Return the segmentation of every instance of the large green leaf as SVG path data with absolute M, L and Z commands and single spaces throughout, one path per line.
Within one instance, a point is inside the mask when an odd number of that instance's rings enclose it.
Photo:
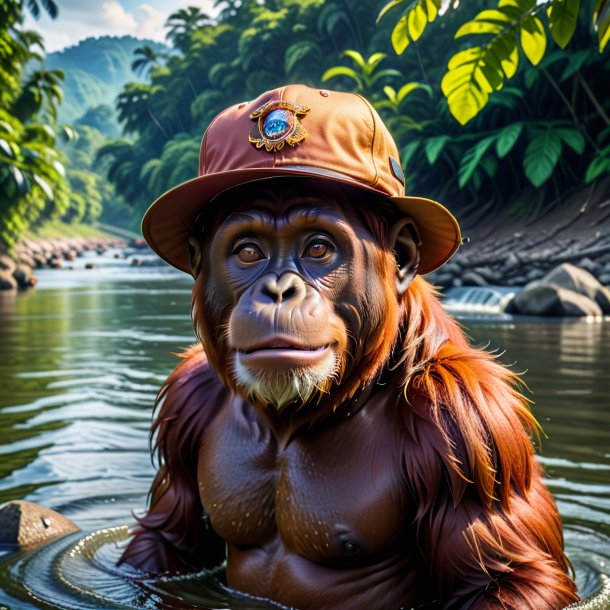
M 460 163 L 458 175 L 458 182 L 461 189 L 466 185 L 480 165 L 481 160 L 483 156 L 494 142 L 495 138 L 494 136 L 488 136 L 466 151 Z
M 428 22 L 428 17 L 425 9 L 420 1 L 408 14 L 408 33 L 411 40 L 416 41 L 420 38 L 423 33 Z
M 513 20 L 505 12 L 498 10 L 484 10 L 477 14 L 474 19 L 462 25 L 455 34 L 455 38 L 471 34 L 497 34 L 503 31 Z
M 363 57 L 359 52 L 352 50 L 347 50 L 343 51 L 343 55 L 350 57 L 362 71 L 365 67 L 366 63 Z M 377 53 L 369 59 L 373 60 L 372 59 L 376 56 L 380 56 L 377 61 L 380 61 L 386 55 L 382 53 Z
M 555 129 L 555 133 L 559 136 L 564 143 L 577 153 L 581 155 L 584 151 L 585 145 L 585 139 L 582 133 L 575 128 L 569 127 L 561 128 Z
M 394 27 L 391 36 L 391 41 L 395 51 L 399 56 L 403 53 L 411 41 L 417 41 L 423 34 L 428 24 L 435 21 L 442 4 L 444 0 L 416 0 L 409 4 L 406 10 Z M 377 19 L 378 21 L 390 10 L 402 2 L 394 0 L 383 7 Z M 456 0 L 452 0 L 448 3 L 451 6 L 457 5 Z
M 444 135 L 427 139 L 425 146 L 425 150 L 426 156 L 430 165 L 434 165 L 448 140 L 450 136 Z
M 419 149 L 421 145 L 421 141 L 418 139 L 412 141 L 403 148 L 402 153 L 402 161 L 403 167 L 408 167 L 410 162 L 412 158 L 416 153 Z
M 407 34 L 408 30 L 407 16 L 403 16 L 396 24 L 391 35 L 391 41 L 394 49 L 397 55 L 401 55 L 406 49 L 410 42 Z
M 562 140 L 554 131 L 552 126 L 548 126 L 545 130 L 536 130 L 533 136 L 528 143 L 523 161 L 523 165 L 525 173 L 528 179 L 535 187 L 539 187 L 550 178 L 561 156 L 562 148 Z
M 548 10 L 549 24 L 549 28 L 552 38 L 559 47 L 565 48 L 574 33 L 577 23 L 580 4 L 580 0 L 552 0 L 551 4 Z
M 399 105 L 403 100 L 414 91 L 420 89 L 426 91 L 429 97 L 433 99 L 433 91 L 431 87 L 425 84 L 415 82 L 411 82 L 403 85 L 399 90 L 396 95 L 396 100 Z
M 523 20 L 520 30 L 520 37 L 521 47 L 524 53 L 532 65 L 536 65 L 543 59 L 546 49 L 546 35 L 543 24 L 537 17 L 532 16 Z
M 585 179 L 586 183 L 590 183 L 604 174 L 610 174 L 610 145 L 600 151 L 593 159 L 589 165 L 586 172 Z
M 510 151 L 516 143 L 523 129 L 523 123 L 520 122 L 514 123 L 503 128 L 498 135 L 496 142 L 496 153 L 500 159 L 504 158 Z
M 494 36 L 483 46 L 476 46 L 458 52 L 449 60 L 448 69 L 441 82 L 441 88 L 447 100 L 451 114 L 463 125 L 479 113 L 489 100 L 489 94 L 502 88 L 506 79 L 512 78 L 518 68 L 519 60 L 516 32 L 520 31 L 521 25 L 525 23 L 525 34 L 521 43 L 526 47 L 530 61 L 540 61 L 544 53 L 544 42 L 540 41 L 541 24 L 519 6 L 515 5 L 521 0 L 502 0 L 497 9 L 482 11 L 458 30 L 456 37 L 468 34 L 490 34 Z

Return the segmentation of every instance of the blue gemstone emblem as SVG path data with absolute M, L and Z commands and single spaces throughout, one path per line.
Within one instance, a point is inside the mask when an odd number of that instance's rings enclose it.
M 265 118 L 263 126 L 263 135 L 270 140 L 275 141 L 285 138 L 292 130 L 294 125 L 294 113 L 291 112 L 285 109 L 275 109 L 268 114 Z
M 291 147 L 298 146 L 307 135 L 307 131 L 300 122 L 299 118 L 304 116 L 309 112 L 309 108 L 284 100 L 271 100 L 250 114 L 250 118 L 258 123 L 251 130 L 247 139 L 258 148 L 264 148 L 268 152 L 276 152 L 282 150 L 286 144 Z

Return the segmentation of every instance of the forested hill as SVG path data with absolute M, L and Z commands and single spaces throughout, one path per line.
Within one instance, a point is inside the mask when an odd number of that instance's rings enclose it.
M 157 51 L 168 50 L 165 45 L 148 40 L 143 40 L 128 36 L 117 37 L 105 36 L 97 38 L 87 38 L 76 45 L 57 52 L 50 53 L 45 60 L 47 69 L 61 69 L 66 77 L 62 85 L 64 93 L 63 101 L 58 110 L 58 123 L 74 123 L 91 109 L 104 104 L 114 109 L 117 96 L 127 82 L 141 80 L 131 69 L 135 49 L 146 45 Z

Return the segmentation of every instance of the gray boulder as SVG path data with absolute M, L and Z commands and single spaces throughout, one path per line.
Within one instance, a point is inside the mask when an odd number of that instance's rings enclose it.
M 603 313 L 610 313 L 610 290 L 602 285 L 592 274 L 585 270 L 568 263 L 564 263 L 550 271 L 545 277 L 540 280 L 540 283 L 544 285 L 551 285 L 570 290 L 587 297 L 597 303 L 601 309 Z
M 598 304 L 590 298 L 571 290 L 552 285 L 543 285 L 537 281 L 536 285 L 527 285 L 523 291 L 517 294 L 511 303 L 510 308 L 511 312 L 527 315 L 548 316 L 566 316 L 570 317 L 589 316 L 602 316 L 602 310 Z
M 463 285 L 470 286 L 488 286 L 488 281 L 478 273 L 474 271 L 466 271 L 462 276 Z
M 600 316 L 606 313 L 610 313 L 610 290 L 602 285 L 590 272 L 567 263 L 565 263 L 553 269 L 541 279 L 527 284 L 521 293 L 517 294 L 511 305 L 511 312 L 529 315 L 570 316 Z

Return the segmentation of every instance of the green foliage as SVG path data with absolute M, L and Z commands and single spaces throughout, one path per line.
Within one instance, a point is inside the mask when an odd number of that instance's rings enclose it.
M 40 4 L 42 4 L 43 9 L 47 12 L 49 16 L 53 19 L 57 18 L 59 11 L 56 3 L 52 0 L 41 0 Z M 37 0 L 27 0 L 25 4 L 28 10 L 35 19 L 39 19 L 41 12 L 39 4 Z
M 57 129 L 54 124 L 57 104 L 62 100 L 61 81 L 64 75 L 58 70 L 46 70 L 42 63 L 42 42 L 39 35 L 22 30 L 21 2 L 6 0 L 0 4 L 0 151 L 0 250 L 7 250 L 14 246 L 28 227 L 44 218 L 60 217 L 69 207 L 69 188 L 57 146 Z M 52 16 L 57 9 L 53 2 L 46 1 L 42 5 Z M 36 2 L 28 2 L 28 9 L 34 13 L 40 10 Z M 32 62 L 32 68 L 24 80 L 24 67 L 27 62 Z
M 483 45 L 468 48 L 455 54 L 449 61 L 448 70 L 441 83 L 443 92 L 447 98 L 451 113 L 461 124 L 465 124 L 478 114 L 487 103 L 491 93 L 501 89 L 505 84 L 505 80 L 514 77 L 519 64 L 519 41 L 523 53 L 532 65 L 537 65 L 542 59 L 546 50 L 546 35 L 543 23 L 538 16 L 544 5 L 537 4 L 535 0 L 499 0 L 498 8 L 491 10 L 487 9 L 477 14 L 474 19 L 463 24 L 455 34 L 455 39 L 467 35 L 491 35 L 489 41 Z M 565 21 L 571 21 L 573 14 L 556 9 L 551 13 L 554 17 L 555 30 L 557 39 L 572 27 Z
M 392 0 L 382 8 L 377 18 L 378 22 L 390 11 L 399 6 L 407 5 L 398 21 L 392 30 L 391 39 L 394 50 L 399 56 L 403 53 L 411 42 L 415 42 L 420 39 L 428 24 L 435 21 L 443 4 L 443 0 L 417 0 L 409 2 L 406 0 Z M 458 2 L 451 0 L 449 4 L 448 8 L 457 6 Z
M 71 189 L 70 204 L 62 219 L 67 222 L 94 222 L 101 218 L 124 208 L 121 197 L 116 194 L 113 187 L 106 178 L 104 168 L 100 172 L 100 164 L 97 157 L 97 151 L 105 142 L 105 135 L 95 128 L 87 125 L 78 125 L 75 129 L 74 136 L 61 145 L 62 153 L 69 163 L 66 173 Z M 132 214 L 123 214 L 125 224 L 132 226 L 133 222 Z
M 217 113 L 232 103 L 255 99 L 262 91 L 291 82 L 301 82 L 320 87 L 322 74 L 337 64 L 343 49 L 353 49 L 345 55 L 353 65 L 357 78 L 362 78 L 368 94 L 385 100 L 382 85 L 404 78 L 404 73 L 397 70 L 392 59 L 384 58 L 385 71 L 378 65 L 390 49 L 376 28 L 368 6 L 358 0 L 279 0 L 272 2 L 245 1 L 223 4 L 218 22 L 212 23 L 188 9 L 171 16 L 167 24 L 176 52 L 165 56 L 159 65 L 142 74 L 147 76 L 147 83 L 128 83 L 118 96 L 118 114 L 124 132 L 134 140 L 109 140 L 99 151 L 99 160 L 106 165 L 110 181 L 129 203 L 141 212 L 165 189 L 175 185 L 178 180 L 195 177 L 200 141 L 204 130 Z M 382 46 L 369 54 L 367 46 Z M 344 78 L 342 82 L 349 84 L 352 80 Z M 140 51 L 136 59 L 145 57 Z
M 549 4 L 548 15 L 549 29 L 552 37 L 556 44 L 561 48 L 565 48 L 573 35 L 577 24 L 580 0 L 554 0 Z
M 164 55 L 155 51 L 150 45 L 144 45 L 144 46 L 136 48 L 134 52 L 134 59 L 131 65 L 131 69 L 137 74 L 142 75 L 147 74 L 152 68 L 157 66 L 159 61 Z
M 210 22 L 208 15 L 202 12 L 199 7 L 194 6 L 190 6 L 185 9 L 180 9 L 176 12 L 170 15 L 166 22 L 166 26 L 169 30 L 167 36 L 168 40 L 172 42 L 178 49 L 187 50 L 191 35 L 203 25 Z
M 321 80 L 325 82 L 332 78 L 339 76 L 345 77 L 354 81 L 357 86 L 356 90 L 366 95 L 371 98 L 375 97 L 376 90 L 375 86 L 380 80 L 389 78 L 402 76 L 398 70 L 392 69 L 376 70 L 380 63 L 387 55 L 379 52 L 372 55 L 366 59 L 358 52 L 354 50 L 345 50 L 342 55 L 349 57 L 353 62 L 356 69 L 344 66 L 336 66 L 329 69 L 322 75 Z M 409 89 L 410 83 L 405 90 L 404 87 L 401 95 L 403 99 L 411 89 Z M 393 92 L 393 89 L 387 90 Z
M 610 66 L 591 44 L 589 15 L 582 11 L 569 45 L 563 50 L 554 41 L 548 10 L 550 3 L 537 4 L 532 0 L 473 0 L 467 3 L 443 2 L 443 15 L 435 1 L 401 0 L 383 6 L 354 0 L 246 0 L 220 3 L 222 9 L 217 24 L 202 19 L 198 26 L 182 28 L 179 48 L 145 73 L 148 81 L 126 85 L 120 95 L 118 106 L 123 129 L 132 138 L 107 141 L 99 150 L 96 163 L 106 168 L 116 190 L 139 214 L 163 191 L 196 175 L 200 137 L 218 112 L 233 103 L 255 99 L 263 91 L 292 82 L 357 91 L 371 99 L 397 141 L 406 174 L 408 192 L 449 201 L 455 210 L 471 209 L 484 201 L 499 210 L 512 193 L 537 189 L 541 194 L 531 200 L 551 201 L 574 185 L 586 172 L 592 181 L 610 172 L 610 135 L 602 139 L 610 104 L 604 89 Z M 443 90 L 446 86 L 458 92 L 467 82 L 480 109 L 463 127 L 455 119 Z M 399 58 L 392 51 L 392 34 L 402 17 L 407 49 Z M 567 32 L 571 13 L 561 6 L 552 16 L 555 32 Z M 454 73 L 443 82 L 447 64 Z M 472 50 L 470 40 L 480 40 L 477 51 Z M 380 14 L 377 26 L 370 13 Z
M 473 119 L 487 104 L 492 93 L 501 89 L 507 80 L 513 78 L 519 66 L 520 49 L 530 63 L 536 67 L 544 57 L 547 47 L 547 36 L 543 21 L 547 19 L 549 31 L 554 42 L 563 49 L 573 37 L 579 17 L 580 0 L 498 0 L 495 8 L 486 8 L 461 25 L 455 34 L 456 39 L 466 36 L 485 36 L 486 42 L 460 50 L 449 59 L 447 72 L 443 78 L 441 85 L 452 115 L 463 125 Z M 392 32 L 392 43 L 397 54 L 403 53 L 409 42 L 418 40 L 428 24 L 436 20 L 441 4 L 440 0 L 418 0 L 409 5 Z M 610 5 L 608 0 L 598 0 L 593 15 L 593 21 L 598 30 L 600 53 L 610 37 Z M 393 0 L 382 9 L 378 19 L 395 7 L 402 4 L 406 0 Z M 455 4 L 449 3 L 448 8 L 455 8 Z

